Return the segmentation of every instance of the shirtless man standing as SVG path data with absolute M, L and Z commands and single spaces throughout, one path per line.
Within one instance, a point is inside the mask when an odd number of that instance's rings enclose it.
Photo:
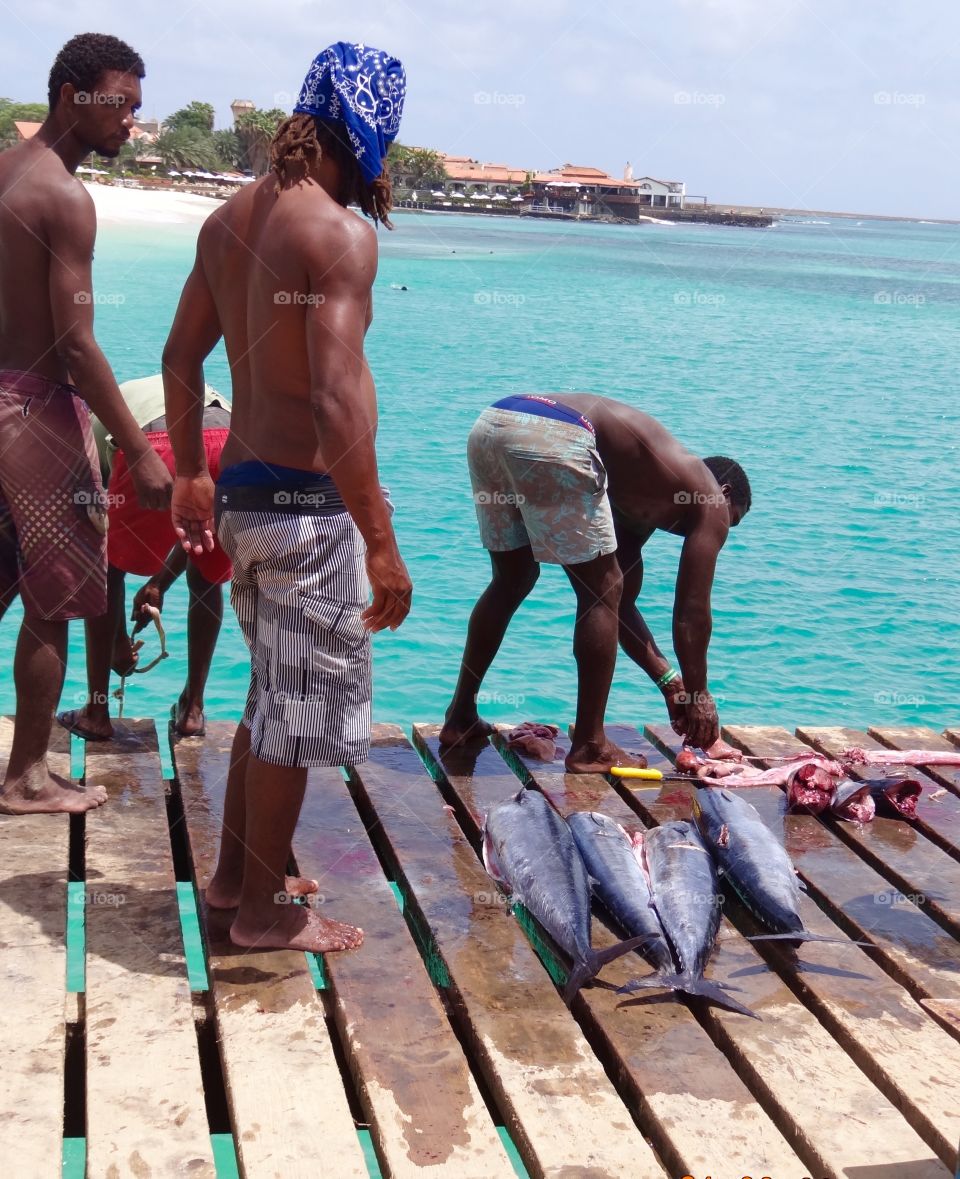
M 663 692 L 672 725 L 691 745 L 706 748 L 719 738 L 719 719 L 707 682 L 707 652 L 712 626 L 710 600 L 716 560 L 729 532 L 751 508 L 751 487 L 740 465 L 724 457 L 696 458 L 653 418 L 625 404 L 597 395 L 565 393 L 552 395 L 526 394 L 504 398 L 482 412 L 468 440 L 468 460 L 482 543 L 490 552 L 493 576 L 471 615 L 458 683 L 439 738 L 447 746 L 484 737 L 492 728 L 479 717 L 475 698 L 516 610 L 535 586 L 541 561 L 562 565 L 578 597 L 573 649 L 579 674 L 576 725 L 565 767 L 571 772 L 605 772 L 613 765 L 645 765 L 613 744 L 604 733 L 604 715 L 619 644 Z M 681 669 L 678 673 L 663 656 L 636 605 L 643 579 L 642 546 L 657 528 L 683 537 L 674 602 L 673 645 Z
M 48 770 L 47 755 L 54 710 L 62 692 L 66 661 L 68 620 L 100 616 L 106 610 L 106 551 L 100 478 L 87 405 L 105 422 L 126 456 L 139 500 L 145 507 L 161 508 L 170 502 L 171 477 L 128 411 L 111 370 L 94 337 L 91 268 L 96 228 L 95 205 L 74 172 L 91 151 L 114 158 L 128 138 L 141 98 L 142 60 L 128 45 L 110 36 L 86 33 L 67 42 L 56 58 L 49 79 L 49 115 L 34 137 L 0 155 L 0 603 L 19 592 L 25 609 L 13 667 L 17 698 L 15 730 L 0 805 L 2 813 L 84 811 L 106 800 L 102 787 L 76 788 Z
M 376 470 L 376 390 L 363 351 L 377 266 L 376 231 L 345 206 L 355 201 L 373 221 L 389 224 L 390 185 L 383 163 L 400 121 L 406 79 L 400 62 L 375 49 L 339 42 L 320 53 L 310 68 L 293 116 L 280 125 L 272 144 L 272 172 L 231 199 L 207 220 L 164 355 L 167 419 L 178 470 L 173 499 L 174 525 L 194 553 L 212 545 L 215 502 L 217 535 L 235 565 L 231 599 L 251 653 L 251 678 L 247 706 L 233 745 L 218 866 L 205 891 L 209 907 L 236 910 L 229 933 L 236 945 L 324 952 L 359 946 L 363 931 L 319 916 L 307 906 L 279 903 L 316 885 L 284 878 L 310 766 L 353 764 L 366 758 L 370 739 L 370 632 L 399 626 L 409 610 L 411 591 Z M 223 335 L 234 385 L 231 429 L 214 489 L 202 447 L 203 360 Z

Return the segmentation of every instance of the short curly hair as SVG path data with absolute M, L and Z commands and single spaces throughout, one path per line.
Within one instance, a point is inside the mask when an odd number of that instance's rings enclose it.
M 721 486 L 727 485 L 730 489 L 730 502 L 736 506 L 742 507 L 745 513 L 752 507 L 752 490 L 747 476 L 740 464 L 727 456 L 710 456 L 702 460 Z
M 49 110 L 53 111 L 59 100 L 61 88 L 66 83 L 72 83 L 79 91 L 92 92 L 103 74 L 108 71 L 131 73 L 142 79 L 145 75 L 145 68 L 141 57 L 126 43 L 111 35 L 90 33 L 84 33 L 71 38 L 59 51 L 50 72 L 48 87 Z

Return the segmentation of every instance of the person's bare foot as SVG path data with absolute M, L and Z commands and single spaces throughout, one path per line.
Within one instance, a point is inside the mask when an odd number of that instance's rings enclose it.
M 80 787 L 59 776 L 42 769 L 39 774 L 29 774 L 17 779 L 8 778 L 0 795 L 0 813 L 19 815 L 38 813 L 81 813 L 97 807 L 107 801 L 107 790 L 102 786 Z
M 102 710 L 96 714 L 88 703 L 83 709 L 72 709 L 58 713 L 56 717 L 58 724 L 84 740 L 99 741 L 109 741 L 114 735 L 113 725 L 108 714 Z
M 439 742 L 441 746 L 447 748 L 462 744 L 478 743 L 484 741 L 493 731 L 493 726 L 481 718 L 475 710 L 470 714 L 461 716 L 448 712 L 439 734 Z
M 241 886 L 232 887 L 219 885 L 213 878 L 204 891 L 204 897 L 209 908 L 219 910 L 238 908 L 240 903 Z M 302 898 L 318 893 L 319 884 L 315 879 L 296 876 L 285 876 L 285 892 L 289 898 Z
M 579 745 L 574 742 L 565 760 L 565 769 L 571 773 L 608 773 L 613 766 L 647 768 L 646 757 L 628 753 L 608 740 L 601 742 L 586 742 Z
M 278 905 L 268 921 L 247 922 L 238 914 L 230 929 L 230 939 L 237 946 L 259 950 L 274 949 L 292 949 L 321 954 L 360 947 L 363 941 L 363 931 L 357 927 L 322 917 L 306 905 Z
M 182 737 L 205 736 L 205 719 L 202 700 L 189 700 L 182 694 L 176 704 L 173 718 L 175 731 Z

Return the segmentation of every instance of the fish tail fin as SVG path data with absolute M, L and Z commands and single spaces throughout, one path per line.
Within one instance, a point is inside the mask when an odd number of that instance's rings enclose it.
M 775 933 L 753 935 L 746 938 L 749 942 L 777 940 L 797 943 L 808 942 L 818 942 L 851 946 L 870 947 L 873 943 L 844 937 L 819 934 L 806 931 Z
M 605 965 L 627 953 L 657 938 L 657 935 L 646 934 L 627 939 L 603 950 L 596 951 L 592 950 L 585 960 L 576 964 L 568 979 L 563 992 L 564 1001 L 569 1005 L 581 987 L 594 978 Z
M 684 974 L 656 974 L 643 978 L 635 979 L 617 989 L 618 993 L 629 994 L 641 989 L 669 989 L 705 999 L 717 1005 L 740 1014 L 759 1020 L 760 1016 L 730 996 L 726 987 L 701 977 L 697 978 Z

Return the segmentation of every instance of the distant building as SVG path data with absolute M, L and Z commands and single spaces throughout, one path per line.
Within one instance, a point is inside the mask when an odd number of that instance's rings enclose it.
M 14 126 L 18 136 L 18 142 L 22 142 L 32 138 L 38 132 L 42 125 L 42 122 L 24 121 L 15 121 Z
M 148 119 L 134 119 L 134 126 L 131 130 L 131 137 L 137 138 L 142 137 L 147 139 L 151 142 L 156 139 L 162 130 L 162 124 L 160 120 L 154 119 L 146 120 Z
M 234 124 L 235 128 L 242 116 L 255 110 L 256 106 L 254 102 L 250 100 L 235 99 L 231 104 L 231 110 L 233 114 Z
M 667 181 L 649 177 L 643 177 L 634 182 L 640 199 L 640 203 L 656 207 L 683 208 L 686 196 L 685 183 L 677 181 Z
M 441 153 L 447 180 L 441 187 L 445 196 L 459 196 L 469 199 L 472 195 L 514 200 L 520 195 L 532 209 L 544 212 L 584 217 L 596 216 L 639 217 L 643 207 L 683 209 L 685 200 L 685 183 L 677 181 L 665 181 L 650 177 L 634 178 L 632 165 L 628 162 L 622 177 L 618 178 L 598 168 L 568 163 L 546 172 L 532 171 L 499 163 L 480 162 L 470 157 Z M 397 185 L 409 187 L 402 174 L 394 174 Z

